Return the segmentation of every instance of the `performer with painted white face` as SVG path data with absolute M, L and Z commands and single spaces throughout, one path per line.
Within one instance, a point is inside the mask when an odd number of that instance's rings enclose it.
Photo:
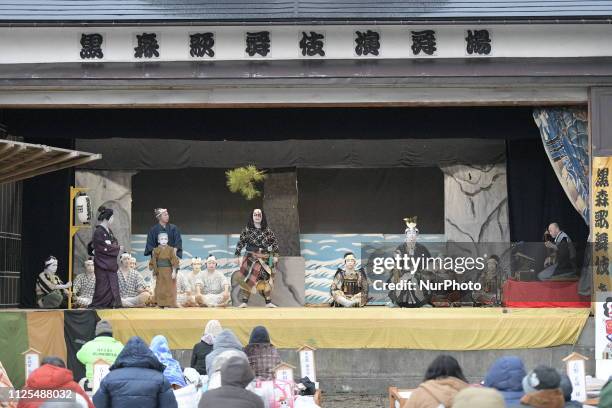
M 73 307 L 78 308 L 86 308 L 91 304 L 95 289 L 95 284 L 94 261 L 92 256 L 84 261 L 85 272 L 81 273 L 75 278 L 72 295 L 73 297 Z
M 235 276 L 240 286 L 239 297 L 242 303 L 238 307 L 246 307 L 251 294 L 256 291 L 265 299 L 266 307 L 276 307 L 271 300 L 271 295 L 276 264 L 278 260 L 278 254 L 279 250 L 277 240 L 273 232 L 268 226 L 265 215 L 261 209 L 254 209 L 245 227 L 241 233 L 235 252 L 240 269 Z M 244 259 L 240 260 L 241 251 L 246 247 Z
M 149 269 L 153 271 L 153 274 L 156 279 L 154 298 L 154 302 L 161 307 L 178 307 L 177 302 L 177 277 L 179 265 L 179 259 L 176 254 L 177 249 L 168 245 L 168 234 L 164 233 L 160 233 L 157 237 L 158 246 L 153 250 L 151 259 L 149 265 Z
M 141 274 L 131 267 L 132 259 L 133 259 L 129 253 L 123 253 L 120 257 L 120 266 L 118 271 L 119 285 L 122 303 L 123 307 L 133 308 L 134 307 L 145 307 L 151 296 L 147 286 Z
M 429 304 L 430 294 L 420 289 L 419 282 L 422 278 L 420 274 L 425 268 L 419 266 L 419 270 L 401 269 L 394 268 L 391 273 L 391 276 L 388 282 L 397 284 L 403 281 L 410 281 L 416 289 L 402 289 L 390 290 L 388 294 L 390 302 L 387 306 L 404 307 L 420 307 Z M 413 217 L 403 218 L 406 224 L 405 235 L 405 242 L 399 245 L 396 249 L 396 254 L 402 257 L 406 255 L 411 258 L 427 259 L 431 257 L 430 253 L 426 247 L 417 242 L 419 231 L 417 227 L 417 216 Z
M 113 210 L 102 206 L 98 210 L 98 220 L 100 223 L 96 227 L 93 235 L 94 265 L 96 282 L 94 295 L 90 307 L 95 308 L 114 308 L 121 307 L 121 301 L 117 273 L 118 267 L 117 258 L 122 249 L 109 226 L 113 223 Z
M 39 308 L 66 308 L 69 294 L 68 289 L 72 286 L 71 282 L 63 283 L 57 274 L 58 264 L 58 260 L 53 256 L 49 256 L 44 262 L 44 270 L 38 275 L 36 289 L 37 301 Z
M 217 261 L 214 255 L 209 255 L 206 261 L 206 270 L 201 273 L 202 291 L 203 304 L 208 307 L 226 306 L 230 298 L 229 287 L 229 281 L 222 273 L 216 269 L 217 265 Z
M 170 223 L 170 216 L 168 210 L 164 208 L 156 208 L 154 211 L 155 218 L 157 219 L 158 223 L 153 226 L 148 233 L 144 254 L 146 256 L 150 256 L 155 248 L 159 245 L 157 238 L 160 233 L 166 233 L 168 238 L 168 245 L 176 249 L 176 254 L 178 258 L 182 258 L 182 239 L 181 234 L 177 226 Z
M 349 252 L 344 255 L 345 268 L 338 268 L 331 285 L 332 306 L 353 307 L 361 307 L 366 305 L 368 300 L 368 281 L 364 268 L 356 269 L 357 261 L 353 252 Z

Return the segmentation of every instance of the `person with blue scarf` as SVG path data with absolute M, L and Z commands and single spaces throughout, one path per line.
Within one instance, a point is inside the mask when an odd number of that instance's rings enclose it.
M 187 385 L 180 365 L 178 361 L 174 359 L 171 353 L 167 339 L 162 335 L 157 335 L 152 340 L 150 347 L 150 349 L 165 367 L 163 374 L 173 388 L 174 389 L 185 387 Z

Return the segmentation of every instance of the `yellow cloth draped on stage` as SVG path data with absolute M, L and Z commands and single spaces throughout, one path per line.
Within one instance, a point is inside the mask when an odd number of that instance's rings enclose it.
M 413 309 L 394 309 L 379 307 L 371 307 L 363 309 L 326 308 L 280 308 L 272 310 L 261 308 L 237 309 L 132 309 L 98 310 L 99 317 L 112 321 L 115 337 L 125 343 L 132 335 L 142 336 L 148 343 L 157 334 L 166 335 L 173 349 L 191 349 L 201 338 L 206 321 L 217 318 L 224 328 L 232 329 L 243 344 L 247 343 L 250 332 L 257 324 L 268 327 L 273 344 L 279 348 L 296 348 L 306 343 L 318 348 L 396 348 L 438 350 L 466 350 L 540 348 L 576 343 L 589 315 L 589 309 L 503 309 L 499 308 Z

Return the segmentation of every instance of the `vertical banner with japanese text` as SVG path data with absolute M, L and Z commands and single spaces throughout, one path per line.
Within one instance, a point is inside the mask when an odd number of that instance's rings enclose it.
M 593 288 L 596 299 L 595 308 L 595 335 L 596 374 L 597 378 L 607 379 L 612 373 L 612 288 L 609 270 L 610 261 L 609 238 L 612 232 L 610 225 L 612 221 L 609 213 L 610 201 L 612 190 L 610 186 L 612 173 L 612 157 L 593 157 L 591 200 L 591 220 Z
M 609 263 L 609 238 L 612 233 L 610 226 L 611 218 L 609 212 L 609 202 L 612 191 L 610 187 L 610 180 L 612 165 L 612 157 L 593 157 L 592 182 L 592 195 L 591 228 L 594 274 L 594 289 L 595 293 L 612 291 L 612 285 L 610 284 Z

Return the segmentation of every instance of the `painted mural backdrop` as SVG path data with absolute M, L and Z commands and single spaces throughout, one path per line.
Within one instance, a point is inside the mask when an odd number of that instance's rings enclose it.
M 301 253 L 305 260 L 305 304 L 316 304 L 329 303 L 331 299 L 330 292 L 330 285 L 337 268 L 343 265 L 343 255 L 347 252 L 354 252 L 358 262 L 357 268 L 368 261 L 362 258 L 370 257 L 376 250 L 376 244 L 402 243 L 405 238 L 404 234 L 301 234 Z M 385 304 L 390 300 L 384 291 L 374 291 L 371 286 L 369 296 L 373 298 L 368 304 Z M 419 243 L 436 242 L 444 242 L 444 235 L 427 235 L 423 234 L 419 236 Z M 362 252 L 362 247 L 367 244 L 367 249 Z M 380 276 L 376 279 L 388 278 Z M 368 276 L 371 282 L 372 277 Z

